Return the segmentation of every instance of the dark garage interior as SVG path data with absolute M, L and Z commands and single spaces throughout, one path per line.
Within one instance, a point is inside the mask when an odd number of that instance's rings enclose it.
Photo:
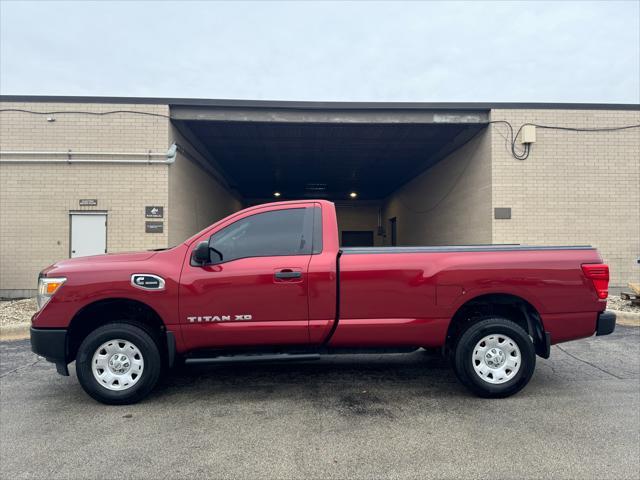
M 291 105 L 286 101 L 281 109 L 271 101 L 268 106 L 236 102 L 232 105 L 171 105 L 172 123 L 198 150 L 224 178 L 228 186 L 242 198 L 245 205 L 302 198 L 321 198 L 336 202 L 343 244 L 354 246 L 372 245 L 375 237 L 384 234 L 380 210 L 385 199 L 403 185 L 441 160 L 486 127 L 489 112 L 485 109 L 469 110 L 444 106 L 439 110 L 431 104 L 426 109 L 418 105 L 401 106 L 375 104 L 375 109 L 362 106 L 326 109 L 315 103 L 312 108 L 298 103 Z

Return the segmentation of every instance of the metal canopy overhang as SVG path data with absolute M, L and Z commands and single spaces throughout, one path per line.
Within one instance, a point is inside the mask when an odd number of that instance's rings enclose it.
M 617 110 L 640 111 L 640 104 L 596 103 L 529 102 L 333 102 L 299 101 L 256 100 L 187 98 L 90 96 L 30 95 L 0 95 L 0 102 L 23 102 L 28 103 L 37 102 L 72 104 L 79 103 L 123 104 L 184 106 L 243 107 L 334 109 L 336 108 L 377 109 L 397 108 L 402 110 L 417 109 L 446 110 L 481 110 L 486 111 L 496 109 L 522 109 L 575 110 Z
M 443 110 L 408 108 L 346 108 L 342 107 L 324 108 L 278 108 L 205 106 L 171 106 L 171 118 L 175 120 L 190 121 L 262 122 L 338 124 L 351 123 L 377 124 L 483 124 L 489 121 L 489 110 Z
M 283 198 L 326 198 L 334 200 L 348 199 L 349 192 L 356 191 L 359 199 L 372 200 L 384 198 L 416 175 L 433 165 L 485 127 L 489 119 L 489 110 L 425 108 L 392 104 L 377 105 L 341 104 L 306 104 L 293 107 L 278 105 L 170 105 L 170 115 L 173 123 L 180 132 L 206 150 L 205 154 L 225 178 L 228 184 L 247 199 L 271 198 L 274 192 L 281 192 Z

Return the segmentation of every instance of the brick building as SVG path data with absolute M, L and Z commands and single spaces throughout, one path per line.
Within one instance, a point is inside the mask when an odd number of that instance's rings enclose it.
M 249 204 L 302 197 L 327 198 L 336 202 L 344 245 L 427 245 L 497 243 L 595 245 L 612 268 L 612 286 L 640 280 L 640 164 L 640 128 L 612 129 L 640 124 L 640 105 L 530 104 L 421 104 L 276 102 L 163 99 L 0 96 L 0 297 L 32 295 L 39 270 L 58 259 L 93 253 L 159 248 L 174 245 L 218 219 Z M 513 154 L 510 127 L 517 131 L 525 123 L 534 124 L 535 143 L 521 144 L 522 134 L 515 141 Z M 526 149 L 530 150 L 527 159 L 516 158 Z M 554 127 L 569 127 L 593 131 L 565 130 Z

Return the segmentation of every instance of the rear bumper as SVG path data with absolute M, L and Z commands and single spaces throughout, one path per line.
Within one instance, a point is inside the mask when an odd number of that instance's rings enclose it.
M 616 314 L 610 311 L 605 311 L 598 314 L 597 322 L 596 327 L 596 335 L 598 336 L 611 334 L 615 330 L 616 320 Z
M 36 354 L 43 357 L 48 361 L 56 364 L 56 368 L 59 374 L 64 375 L 68 375 L 67 362 L 67 329 L 40 329 L 31 327 L 30 332 L 31 346 L 31 350 Z

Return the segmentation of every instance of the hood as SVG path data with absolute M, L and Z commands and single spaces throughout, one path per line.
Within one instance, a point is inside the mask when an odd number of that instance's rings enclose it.
M 44 269 L 42 273 L 45 274 L 50 271 L 56 269 L 64 269 L 76 267 L 87 267 L 91 266 L 117 262 L 135 262 L 147 260 L 158 253 L 154 251 L 145 251 L 143 252 L 132 252 L 111 254 L 107 254 L 91 256 L 73 258 L 59 261 Z

